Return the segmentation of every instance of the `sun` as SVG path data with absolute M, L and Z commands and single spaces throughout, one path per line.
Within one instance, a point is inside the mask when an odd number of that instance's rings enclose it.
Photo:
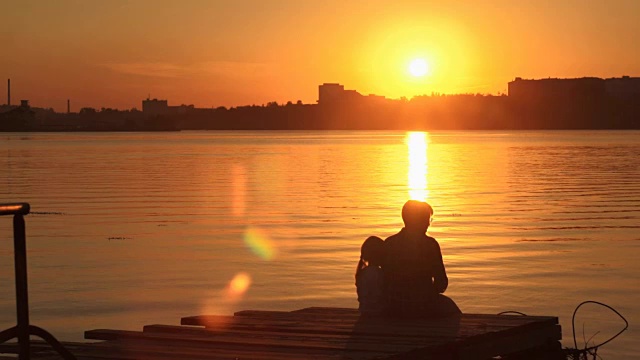
M 408 70 L 411 75 L 415 77 L 421 77 L 426 76 L 429 70 L 429 67 L 427 63 L 424 59 L 420 58 L 416 58 L 418 59 L 415 59 L 410 62 Z

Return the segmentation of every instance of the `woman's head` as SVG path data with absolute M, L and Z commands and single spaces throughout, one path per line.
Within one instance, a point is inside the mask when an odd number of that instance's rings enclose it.
M 384 241 L 380 238 L 375 236 L 371 236 L 366 239 L 362 245 L 361 250 L 361 259 L 371 264 L 379 265 L 382 261 L 383 253 L 383 247 Z

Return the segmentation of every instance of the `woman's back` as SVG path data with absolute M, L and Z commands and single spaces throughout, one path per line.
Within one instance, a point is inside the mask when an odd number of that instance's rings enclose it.
M 384 278 L 382 269 L 377 266 L 367 266 L 359 272 L 356 278 L 356 283 L 359 305 L 359 309 L 362 314 L 372 315 L 381 314 L 384 310 L 385 306 L 384 285 Z

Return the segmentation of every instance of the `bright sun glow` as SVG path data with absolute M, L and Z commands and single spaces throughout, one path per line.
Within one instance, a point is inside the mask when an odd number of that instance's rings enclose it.
M 409 72 L 412 76 L 416 77 L 420 77 L 424 76 L 428 73 L 429 69 L 427 62 L 423 59 L 419 58 L 411 61 L 409 65 Z

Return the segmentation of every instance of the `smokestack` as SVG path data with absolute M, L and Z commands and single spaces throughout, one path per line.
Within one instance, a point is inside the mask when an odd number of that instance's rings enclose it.
M 70 114 L 70 99 L 68 99 L 67 102 L 67 114 Z
M 10 79 L 8 79 L 7 97 L 7 105 L 11 106 L 11 86 Z

